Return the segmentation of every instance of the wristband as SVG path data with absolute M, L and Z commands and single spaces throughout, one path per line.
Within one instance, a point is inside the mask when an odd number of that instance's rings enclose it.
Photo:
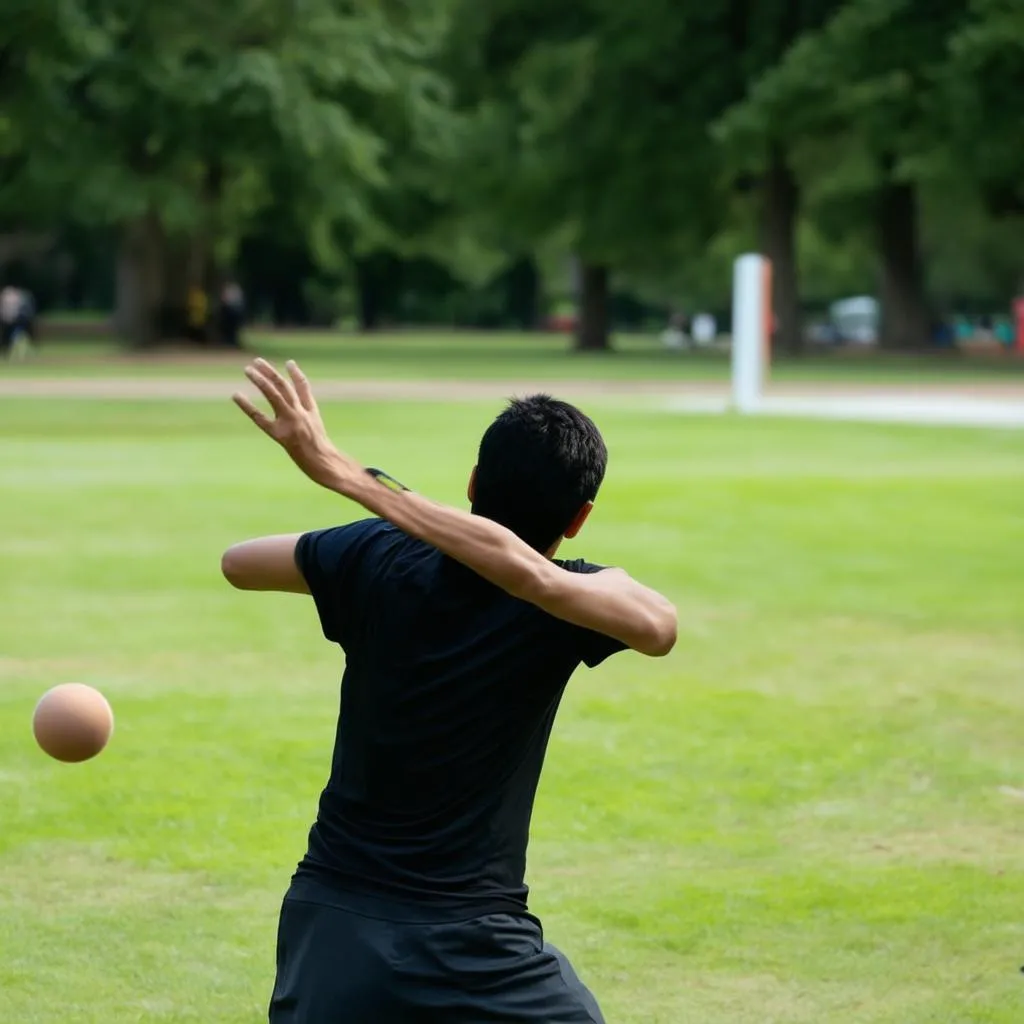
M 410 489 L 380 469 L 367 467 L 366 472 L 381 484 L 396 492 L 408 492 Z

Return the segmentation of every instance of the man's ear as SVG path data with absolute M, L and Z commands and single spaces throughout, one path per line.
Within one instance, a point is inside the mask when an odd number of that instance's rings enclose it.
M 564 538 L 571 539 L 576 537 L 582 528 L 590 514 L 593 508 L 593 502 L 587 502 L 576 515 L 564 533 Z
M 467 497 L 471 505 L 475 502 L 476 486 L 477 467 L 473 466 L 469 480 L 467 490 Z

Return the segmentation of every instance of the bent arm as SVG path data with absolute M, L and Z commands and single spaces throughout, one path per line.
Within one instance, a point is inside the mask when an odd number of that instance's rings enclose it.
M 526 598 L 552 615 L 619 640 L 640 653 L 655 657 L 666 656 L 675 645 L 677 637 L 677 613 L 675 607 L 665 596 L 633 579 L 621 568 L 609 568 L 593 574 L 580 574 L 562 571 L 540 580 L 538 592 Z
M 234 545 L 225 552 L 221 561 L 222 574 L 237 589 L 255 591 L 273 591 L 302 594 L 310 594 L 309 588 L 295 562 L 295 550 L 300 534 L 289 534 L 262 537 Z
M 266 417 L 246 396 L 236 392 L 234 401 L 266 435 L 278 442 L 308 477 L 325 488 L 355 501 L 373 514 L 442 551 L 500 588 L 572 624 L 600 632 L 640 652 L 654 656 L 667 654 L 676 641 L 677 622 L 675 609 L 667 599 L 616 571 L 583 576 L 568 572 L 537 553 L 511 531 L 485 518 L 434 503 L 409 491 L 392 489 L 334 446 L 327 435 L 308 380 L 294 363 L 288 363 L 288 381 L 266 360 L 258 360 L 245 371 L 270 404 L 275 418 Z M 280 567 L 281 577 L 272 574 L 275 589 L 283 589 L 281 579 L 296 581 L 299 575 L 293 564 Z M 252 589 L 267 589 L 267 575 L 243 575 Z
M 337 472 L 329 474 L 327 486 L 460 562 L 505 591 L 565 621 L 605 634 L 650 657 L 666 655 L 675 644 L 677 632 L 676 608 L 665 597 L 633 580 L 622 570 L 608 570 L 588 575 L 567 572 L 534 550 L 510 530 L 486 518 L 439 504 L 412 492 L 391 490 L 365 473 L 352 474 L 353 461 L 340 455 Z

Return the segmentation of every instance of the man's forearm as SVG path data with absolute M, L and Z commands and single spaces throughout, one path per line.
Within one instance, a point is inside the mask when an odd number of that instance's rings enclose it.
M 545 581 L 554 568 L 551 563 L 508 529 L 486 518 L 434 502 L 412 491 L 397 491 L 381 483 L 346 456 L 339 456 L 339 463 L 327 476 L 325 486 L 361 505 L 371 513 L 386 519 L 405 532 L 427 543 L 468 567 L 485 579 L 509 593 L 524 600 L 532 600 L 543 591 Z
M 337 490 L 408 533 L 425 541 L 515 597 L 528 602 L 565 621 L 604 633 L 645 654 L 660 655 L 669 652 L 676 639 L 676 614 L 673 605 L 661 595 L 635 582 L 619 570 L 588 575 L 565 572 L 534 550 L 511 531 L 486 518 L 432 502 L 413 492 L 392 490 L 364 472 L 344 482 Z
M 664 655 L 676 643 L 676 613 L 668 599 L 630 579 L 624 572 L 612 572 L 584 575 L 564 572 L 511 531 L 490 519 L 436 503 L 411 491 L 396 490 L 382 483 L 348 456 L 333 452 L 318 480 L 324 486 L 349 499 L 456 560 L 511 595 L 532 604 L 565 621 L 602 632 L 645 654 Z

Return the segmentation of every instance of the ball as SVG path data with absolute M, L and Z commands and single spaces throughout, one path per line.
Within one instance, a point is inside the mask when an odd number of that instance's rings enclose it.
M 53 687 L 42 696 L 35 708 L 32 723 L 35 739 L 44 752 L 59 761 L 70 763 L 82 762 L 96 756 L 105 748 L 113 732 L 114 718 L 110 704 L 98 690 L 80 683 L 68 683 Z

